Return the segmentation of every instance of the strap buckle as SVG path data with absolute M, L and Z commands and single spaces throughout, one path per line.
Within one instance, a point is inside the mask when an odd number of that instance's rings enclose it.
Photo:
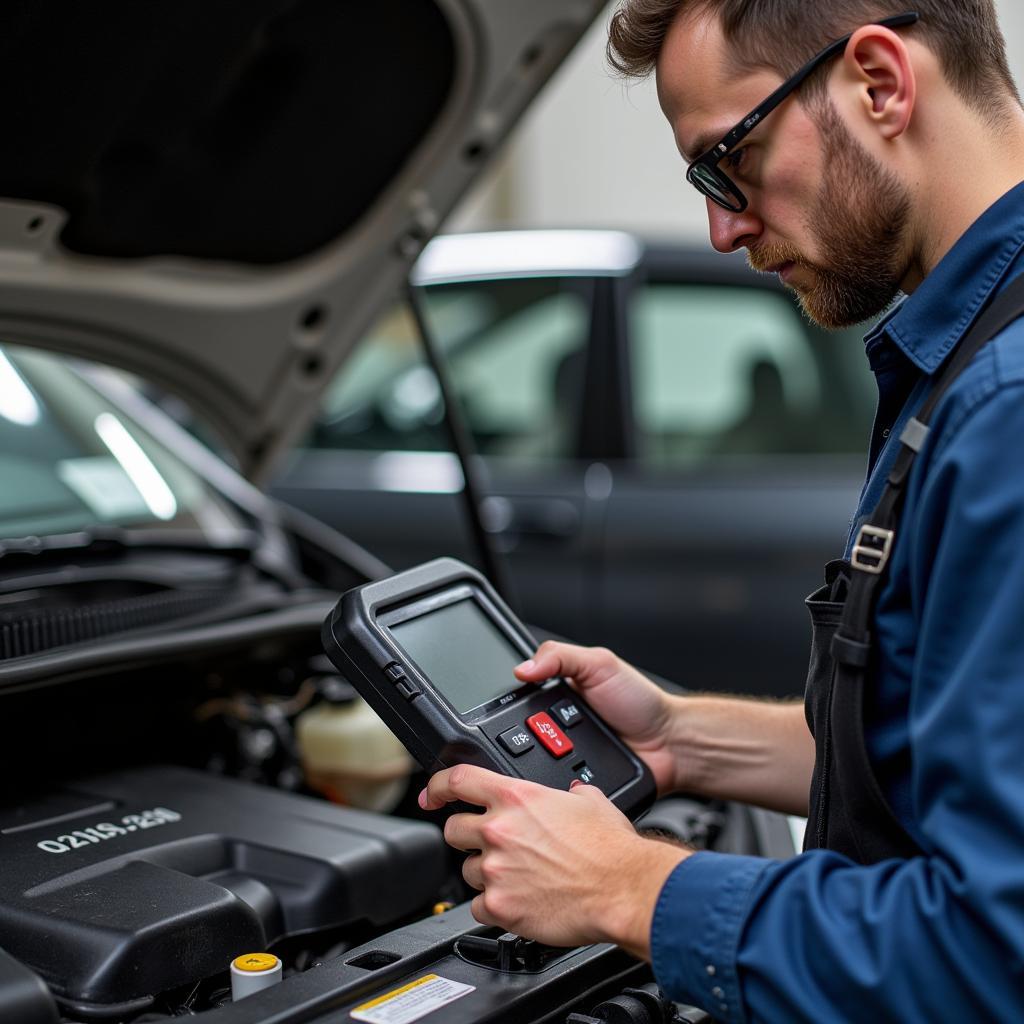
M 873 575 L 881 575 L 886 568 L 891 552 L 895 535 L 894 531 L 865 524 L 859 530 L 851 556 L 851 565 L 855 568 Z

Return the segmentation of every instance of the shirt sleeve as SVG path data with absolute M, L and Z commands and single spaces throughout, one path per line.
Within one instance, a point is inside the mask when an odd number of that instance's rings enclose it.
M 1024 380 L 1002 385 L 961 403 L 936 428 L 927 474 L 909 494 L 903 522 L 913 524 L 900 553 L 908 610 L 918 639 L 909 662 L 910 805 L 915 834 L 926 852 L 922 857 L 861 867 L 830 851 L 813 851 L 782 863 L 707 853 L 692 856 L 671 875 L 659 896 L 652 927 L 652 958 L 658 982 L 675 998 L 700 1004 L 721 1021 L 1024 1021 Z
M 660 893 L 652 922 L 651 937 L 652 964 L 659 986 L 675 999 L 703 1007 L 722 1021 L 743 1019 L 736 956 L 740 933 L 749 915 L 754 890 L 762 877 L 772 869 L 773 862 L 762 858 L 698 852 L 682 862 L 668 878 Z

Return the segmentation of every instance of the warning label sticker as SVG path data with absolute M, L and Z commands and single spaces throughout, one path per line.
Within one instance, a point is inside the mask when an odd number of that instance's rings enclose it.
M 425 976 L 358 1006 L 351 1011 L 351 1019 L 371 1024 L 411 1024 L 437 1009 L 474 991 L 474 986 L 445 979 L 435 974 Z

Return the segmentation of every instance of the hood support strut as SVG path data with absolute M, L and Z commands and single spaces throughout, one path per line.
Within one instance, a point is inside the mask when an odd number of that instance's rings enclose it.
M 407 300 L 427 359 L 437 379 L 445 411 L 445 420 L 453 450 L 460 464 L 464 483 L 461 493 L 466 514 L 482 569 L 489 580 L 504 600 L 515 609 L 504 565 L 483 522 L 481 514 L 483 492 L 473 458 L 475 454 L 471 435 L 466 425 L 442 355 L 429 325 L 421 291 L 411 283 L 407 286 Z

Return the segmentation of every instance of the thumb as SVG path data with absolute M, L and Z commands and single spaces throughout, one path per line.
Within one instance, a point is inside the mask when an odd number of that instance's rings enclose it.
M 557 676 L 569 677 L 581 688 L 595 685 L 614 673 L 617 667 L 617 659 L 613 653 L 602 648 L 590 648 L 548 640 L 540 646 L 533 658 L 516 667 L 515 674 L 524 681 L 538 682 Z

